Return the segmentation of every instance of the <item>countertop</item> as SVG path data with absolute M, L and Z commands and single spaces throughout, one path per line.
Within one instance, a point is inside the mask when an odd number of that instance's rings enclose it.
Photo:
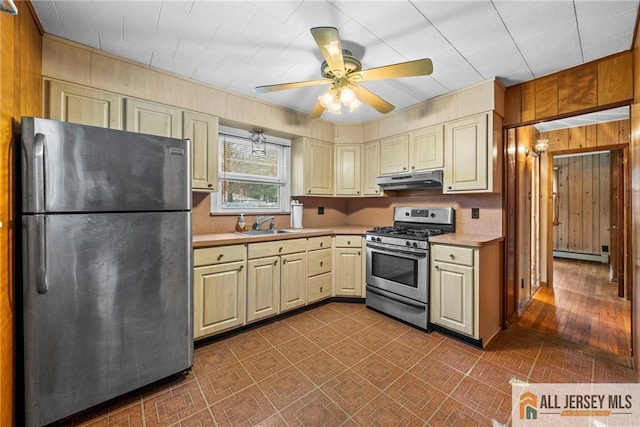
M 253 236 L 244 236 L 233 232 L 225 233 L 200 234 L 193 236 L 193 249 L 202 248 L 238 244 L 242 244 L 271 241 L 300 238 L 304 238 L 328 235 L 363 235 L 364 232 L 372 228 L 371 226 L 359 225 L 340 225 L 334 226 L 297 229 L 286 229 L 292 232 L 273 235 Z
M 458 233 L 449 233 L 430 237 L 429 238 L 429 242 L 434 243 L 457 245 L 475 247 L 480 247 L 505 240 L 504 237 L 500 236 L 492 235 L 468 234 Z

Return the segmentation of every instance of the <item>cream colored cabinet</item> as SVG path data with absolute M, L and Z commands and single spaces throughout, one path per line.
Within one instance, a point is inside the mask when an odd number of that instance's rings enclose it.
M 56 81 L 48 81 L 48 118 L 55 120 L 107 128 L 116 129 L 123 129 L 123 98 L 118 95 L 98 90 Z
M 409 170 L 413 171 L 433 169 L 440 169 L 444 167 L 444 129 L 442 125 L 438 125 L 414 131 L 409 133 Z
M 183 114 L 183 137 L 191 140 L 192 174 L 192 190 L 201 191 L 216 191 L 218 171 L 218 130 L 219 126 L 217 117 L 186 111 Z
M 246 324 L 246 283 L 245 258 L 246 250 L 244 245 L 234 245 L 234 246 L 194 249 L 194 276 L 193 281 L 194 303 L 194 338 L 199 338 L 217 333 Z
M 443 193 L 470 192 L 488 192 L 493 191 L 493 159 L 490 155 L 493 151 L 488 134 L 490 114 L 483 114 L 445 123 L 445 160 Z
M 292 174 L 291 191 L 293 196 L 314 195 L 333 195 L 334 191 L 334 144 L 309 138 L 297 138 L 292 143 L 291 152 L 292 160 L 291 164 L 292 170 Z
M 280 312 L 280 257 L 276 256 L 266 258 L 250 259 L 247 264 L 248 270 L 247 289 L 247 321 L 250 322 L 275 315 Z
M 353 235 L 339 235 L 335 237 L 335 255 L 334 294 L 337 296 L 362 297 L 363 283 L 363 247 L 362 249 L 363 240 L 361 236 Z
M 333 267 L 332 258 L 333 254 L 330 236 L 308 238 L 308 279 L 307 304 L 331 297 L 332 292 L 332 275 Z
M 387 174 L 407 172 L 409 168 L 408 158 L 409 154 L 409 138 L 408 134 L 402 134 L 382 139 L 380 143 L 381 146 L 380 151 L 381 159 L 380 168 L 381 174 Z
M 430 317 L 431 323 L 435 324 L 477 340 L 485 346 L 500 330 L 500 243 L 494 243 L 479 247 L 454 246 L 434 243 L 431 247 L 431 286 Z
M 376 184 L 376 178 L 380 176 L 381 154 L 380 141 L 373 141 L 363 144 L 362 163 L 362 188 L 363 194 L 367 196 L 382 195 L 382 189 Z
M 347 145 L 335 145 L 336 163 L 336 186 L 335 195 L 349 195 L 353 196 L 361 194 L 361 166 L 362 146 L 359 144 L 351 144 Z
M 131 98 L 127 98 L 125 103 L 126 107 L 125 122 L 125 130 L 147 134 L 177 138 L 183 138 L 182 125 L 182 110 L 169 106 Z
M 283 312 L 306 305 L 307 301 L 307 252 L 298 252 L 281 256 L 281 263 L 280 302 L 281 312 Z
M 250 321 L 265 318 L 306 304 L 307 273 L 307 239 L 293 239 L 248 244 L 248 308 Z

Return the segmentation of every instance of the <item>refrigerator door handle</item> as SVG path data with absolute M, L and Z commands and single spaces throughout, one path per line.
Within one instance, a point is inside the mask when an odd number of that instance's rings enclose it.
M 43 294 L 47 293 L 48 289 L 46 274 L 46 230 L 45 215 L 35 215 L 35 235 L 31 243 L 36 245 L 34 250 L 36 270 L 35 279 L 36 289 L 39 294 Z
M 33 164 L 31 180 L 33 191 L 33 212 L 45 212 L 45 176 L 44 155 L 46 139 L 44 134 L 38 132 L 35 136 L 33 146 Z

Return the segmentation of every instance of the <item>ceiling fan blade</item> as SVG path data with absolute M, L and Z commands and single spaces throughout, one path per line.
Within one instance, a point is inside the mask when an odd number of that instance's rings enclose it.
M 320 80 L 313 80 L 296 82 L 268 85 L 258 86 L 255 88 L 256 92 L 261 93 L 265 93 L 277 91 L 318 85 L 331 84 L 334 82 L 329 79 L 322 79 Z
M 406 77 L 430 75 L 433 71 L 432 61 L 427 58 L 424 59 L 416 60 L 369 69 L 350 74 L 348 77 L 358 81 L 366 81 Z
M 350 86 L 353 90 L 357 97 L 364 102 L 370 105 L 378 111 L 383 114 L 393 111 L 395 107 L 377 95 L 361 86 L 352 82 Z
M 318 118 L 322 115 L 325 110 L 325 108 L 318 102 L 311 111 L 308 116 L 309 119 L 313 119 Z
M 345 72 L 344 62 L 341 44 L 339 37 L 338 30 L 333 27 L 315 27 L 310 30 L 324 58 L 335 76 L 339 78 L 344 76 Z

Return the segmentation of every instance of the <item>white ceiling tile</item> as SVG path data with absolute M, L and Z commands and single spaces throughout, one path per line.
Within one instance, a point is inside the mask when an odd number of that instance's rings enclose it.
M 180 5 L 188 2 L 165 2 L 162 7 L 157 27 L 158 32 L 171 34 L 183 40 L 188 40 L 192 42 L 201 44 L 206 47 L 211 41 L 218 27 L 216 24 L 211 24 L 211 22 L 197 15 L 192 14 L 185 10 L 175 7 L 176 4 Z
M 178 44 L 175 54 L 172 58 L 186 63 L 190 63 L 200 68 L 215 69 L 223 59 L 223 56 L 200 45 L 187 40 L 181 40 Z
M 115 42 L 111 40 L 101 40 L 102 49 L 115 55 L 123 57 L 143 64 L 150 65 L 153 52 L 150 50 L 124 42 Z
M 576 21 L 574 13 L 573 4 L 571 1 L 545 1 L 529 2 L 507 1 L 495 1 L 496 8 L 502 17 L 507 29 L 517 43 L 536 37 L 546 32 L 548 28 L 552 28 L 560 26 L 565 26 L 576 27 Z
M 268 14 L 262 11 L 258 11 L 241 34 L 242 37 L 249 42 L 254 43 L 258 46 L 266 46 L 282 48 L 292 43 L 299 35 L 298 31 Z M 279 30 L 274 31 L 275 27 Z
M 151 66 L 174 73 L 180 75 L 188 77 L 192 77 L 197 67 L 192 64 L 183 62 L 163 55 L 158 53 L 154 53 L 151 60 Z
M 208 48 L 212 52 L 221 57 L 231 57 L 242 62 L 248 63 L 254 55 L 256 55 L 260 48 L 258 45 L 248 42 L 240 36 L 223 31 L 218 31 Z
M 261 1 L 259 0 L 250 2 L 253 6 L 262 11 L 269 14 L 282 22 L 286 21 L 303 2 L 300 0 L 294 0 L 290 1 L 286 0 L 278 1 Z
M 349 21 L 348 17 L 330 3 L 323 1 L 308 1 L 302 3 L 285 21 L 286 24 L 300 32 L 304 32 L 308 33 L 312 27 L 323 26 L 332 26 L 340 29 L 345 23 Z
M 247 26 L 258 10 L 255 6 L 247 2 L 237 1 L 222 1 L 200 0 L 195 0 L 190 12 L 193 16 L 198 16 L 202 19 L 210 21 L 212 25 L 218 26 L 225 31 L 237 34 L 241 33 Z
M 477 50 L 466 54 L 465 57 L 482 76 L 486 79 L 496 76 L 507 76 L 519 70 L 528 70 L 528 66 L 510 36 L 505 36 Z M 529 78 L 532 79 L 532 73 L 528 72 Z
M 152 19 L 133 19 L 125 16 L 124 23 L 123 39 L 126 43 L 146 49 L 158 52 L 170 57 L 174 55 L 179 41 L 179 37 L 172 33 L 163 32 L 157 30 L 157 23 Z
M 226 88 L 232 80 L 231 76 L 218 73 L 213 69 L 202 67 L 198 67 L 193 74 L 193 79 L 221 88 Z

